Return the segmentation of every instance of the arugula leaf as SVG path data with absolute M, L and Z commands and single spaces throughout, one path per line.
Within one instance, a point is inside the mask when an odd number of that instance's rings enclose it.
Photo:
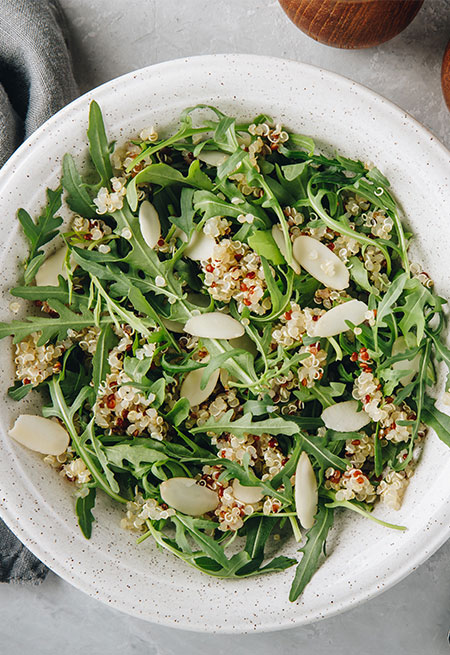
M 23 320 L 14 320 L 8 323 L 0 323 L 0 339 L 10 335 L 14 335 L 13 343 L 17 343 L 33 332 L 42 332 L 37 344 L 38 346 L 47 343 L 50 339 L 55 338 L 62 340 L 66 338 L 68 329 L 78 330 L 95 325 L 95 320 L 92 312 L 85 307 L 82 307 L 80 313 L 76 313 L 69 308 L 62 304 L 59 300 L 52 299 L 52 308 L 59 314 L 59 318 L 52 318 L 41 316 L 28 316 Z M 102 326 L 112 320 L 108 317 L 102 317 L 101 322 Z
M 450 390 L 450 349 L 445 346 L 440 340 L 440 339 L 433 336 L 433 340 L 435 348 L 436 354 L 436 358 L 438 361 L 442 361 L 446 364 L 448 371 L 446 382 L 445 390 L 448 391 Z
M 403 291 L 408 280 L 408 277 L 406 273 L 400 273 L 394 280 L 378 305 L 376 319 L 376 324 L 378 327 L 385 325 L 384 318 L 391 313 L 393 307 Z
M 236 205 L 220 198 L 213 192 L 205 190 L 206 191 L 196 191 L 193 196 L 194 200 L 194 206 L 195 210 L 201 212 L 205 220 L 215 216 L 219 216 L 236 218 L 242 214 L 250 214 L 262 220 L 264 225 L 269 228 L 272 224 L 265 211 L 258 206 L 250 203 L 246 200 Z
M 422 410 L 422 418 L 425 423 L 434 430 L 439 438 L 450 448 L 450 416 L 439 411 L 435 406 L 433 401 L 429 396 L 425 395 L 424 400 L 424 406 Z
M 93 387 L 96 394 L 97 393 L 100 385 L 106 378 L 107 373 L 110 371 L 110 366 L 108 360 L 109 353 L 117 341 L 117 338 L 113 332 L 111 324 L 106 324 L 101 330 L 98 340 L 92 363 L 93 367 L 92 376 Z
M 138 201 L 137 190 L 137 186 L 141 184 L 156 184 L 162 187 L 174 185 L 185 185 L 199 189 L 212 190 L 213 184 L 207 174 L 201 170 L 199 161 L 195 160 L 190 166 L 186 177 L 178 170 L 167 164 L 161 163 L 149 165 L 136 175 L 129 183 L 127 187 L 127 199 L 130 206 L 133 211 L 137 210 Z
M 248 244 L 257 254 L 265 258 L 275 265 L 283 264 L 285 260 L 273 238 L 270 230 L 257 230 L 248 237 Z
M 109 188 L 110 184 L 110 180 L 113 176 L 112 167 L 110 157 L 110 150 L 107 139 L 101 109 L 96 101 L 92 101 L 90 105 L 89 118 L 89 124 L 87 134 L 89 142 L 89 150 L 92 161 L 100 177 L 101 182 L 104 187 Z
M 414 278 L 409 280 L 405 285 L 406 298 L 406 302 L 398 308 L 403 312 L 403 317 L 399 323 L 399 327 L 405 336 L 415 328 L 416 331 L 418 345 L 423 337 L 425 329 L 425 306 L 434 307 L 436 303 L 436 300 L 432 293 L 416 279 Z
M 191 429 L 192 434 L 207 432 L 212 432 L 219 435 L 225 431 L 237 437 L 243 437 L 247 434 L 260 435 L 267 433 L 275 436 L 280 434 L 289 435 L 297 434 L 299 430 L 296 424 L 282 418 L 272 418 L 257 422 L 254 422 L 251 414 L 245 414 L 237 420 L 232 420 L 234 410 L 230 409 L 216 420 L 215 417 L 210 417 L 204 424 Z
M 33 384 L 24 384 L 20 381 L 16 381 L 13 386 L 9 387 L 7 392 L 9 397 L 17 401 L 22 399 L 27 396 L 29 392 L 33 389 Z
M 92 525 L 95 519 L 92 513 L 92 510 L 95 504 L 96 496 L 96 487 L 91 487 L 87 495 L 83 496 L 78 496 L 76 501 L 75 508 L 76 514 L 78 518 L 78 523 L 81 530 L 86 539 L 90 539 L 92 532 Z
M 87 190 L 89 188 L 94 189 L 95 187 L 84 183 L 77 169 L 72 156 L 67 152 L 63 159 L 63 168 L 62 185 L 67 194 L 66 201 L 69 207 L 75 212 L 86 218 L 97 218 L 96 208 Z
M 245 550 L 250 556 L 253 559 L 263 558 L 265 545 L 276 524 L 279 520 L 271 517 L 255 516 L 247 520 L 245 524 L 246 537 Z
M 188 237 L 195 226 L 194 220 L 195 210 L 193 207 L 193 197 L 196 190 L 192 188 L 186 187 L 181 190 L 180 197 L 180 216 L 171 216 L 170 219 L 172 223 L 183 231 Z
M 174 522 L 180 521 L 185 528 L 206 555 L 210 557 L 224 568 L 228 568 L 229 562 L 222 547 L 211 537 L 205 534 L 198 526 L 198 520 L 180 513 L 176 517 Z
M 169 458 L 164 453 L 150 446 L 144 445 L 140 442 L 137 443 L 131 442 L 129 443 L 124 443 L 111 446 L 104 446 L 103 449 L 109 463 L 120 469 L 128 470 L 132 470 L 136 477 L 139 478 L 146 474 L 150 468 L 150 464 L 165 462 Z
M 33 280 L 38 269 L 44 260 L 44 254 L 41 248 L 55 237 L 58 233 L 58 229 L 64 220 L 60 217 L 56 217 L 55 214 L 61 207 L 61 203 L 62 187 L 60 186 L 55 190 L 47 189 L 47 204 L 35 223 L 28 213 L 22 208 L 18 210 L 18 219 L 22 227 L 24 233 L 30 244 L 30 248 L 29 255 L 25 263 L 25 283 L 28 284 Z
M 347 462 L 333 453 L 324 445 L 325 439 L 322 437 L 311 436 L 305 432 L 300 432 L 300 426 L 302 423 L 302 417 L 290 416 L 290 420 L 298 425 L 299 437 L 298 437 L 301 448 L 314 457 L 320 466 L 324 468 L 332 467 L 342 470 L 346 470 L 347 466 Z
M 190 409 L 190 402 L 185 398 L 183 397 L 178 399 L 174 406 L 172 408 L 166 415 L 166 420 L 170 423 L 175 426 L 179 426 L 189 415 Z
M 289 600 L 293 602 L 299 597 L 307 585 L 318 568 L 320 556 L 324 551 L 326 539 L 329 531 L 333 524 L 334 515 L 332 511 L 324 506 L 320 506 L 315 518 L 315 523 L 307 532 L 305 546 L 299 550 L 303 553 L 302 558 L 299 563 L 296 570 L 295 577 L 290 590 Z
M 363 263 L 358 257 L 354 256 L 349 259 L 349 271 L 351 279 L 359 286 L 366 291 L 375 295 L 379 297 L 380 293 L 379 290 L 371 284 L 368 279 L 368 272 Z

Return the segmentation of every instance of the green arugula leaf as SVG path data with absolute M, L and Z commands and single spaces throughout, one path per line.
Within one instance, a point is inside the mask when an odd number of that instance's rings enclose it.
M 107 324 L 102 327 L 98 340 L 92 363 L 93 368 L 92 377 L 93 387 L 96 394 L 101 384 L 105 379 L 110 370 L 110 366 L 108 360 L 109 353 L 118 340 L 112 329 L 111 324 Z
M 363 263 L 358 257 L 354 256 L 349 259 L 349 271 L 351 279 L 360 287 L 369 293 L 379 296 L 380 294 L 379 290 L 371 284 L 368 279 L 368 272 Z
M 433 294 L 415 278 L 414 278 L 409 280 L 405 285 L 406 299 L 405 303 L 399 307 L 403 313 L 403 317 L 399 323 L 399 327 L 405 336 L 414 329 L 416 330 L 417 340 L 417 344 L 421 343 L 425 329 L 425 307 L 435 307 L 436 300 Z
M 9 387 L 7 392 L 9 397 L 17 401 L 22 399 L 27 396 L 29 392 L 33 389 L 33 384 L 24 384 L 20 381 L 16 381 L 13 386 Z
M 265 258 L 275 265 L 279 265 L 285 263 L 285 260 L 273 238 L 270 230 L 257 230 L 248 237 L 248 244 L 257 254 Z
M 180 216 L 171 216 L 170 218 L 171 222 L 183 231 L 188 236 L 190 235 L 195 226 L 194 220 L 195 210 L 193 207 L 193 197 L 196 190 L 192 188 L 186 187 L 181 190 L 180 199 Z
M 66 201 L 70 209 L 84 217 L 89 218 L 97 218 L 96 208 L 87 189 L 93 189 L 97 190 L 97 186 L 88 185 L 84 183 L 77 169 L 73 158 L 70 154 L 66 153 L 63 159 L 63 168 L 62 185 L 67 194 Z
M 241 417 L 233 421 L 232 417 L 235 410 L 231 409 L 216 420 L 215 417 L 210 417 L 204 424 L 191 429 L 192 434 L 208 432 L 212 432 L 219 435 L 225 432 L 227 432 L 237 437 L 243 437 L 247 434 L 250 434 L 259 436 L 265 433 L 273 435 L 293 435 L 299 432 L 298 426 L 294 422 L 281 418 L 272 418 L 257 422 L 254 422 L 251 414 L 245 414 Z
M 245 524 L 246 539 L 245 550 L 250 556 L 253 559 L 263 558 L 265 545 L 269 537 L 278 521 L 276 518 L 259 516 L 255 516 L 248 519 Z
M 95 504 L 96 496 L 96 487 L 91 487 L 87 495 L 83 496 L 78 496 L 76 501 L 75 508 L 76 514 L 78 518 L 78 523 L 81 530 L 86 539 L 90 539 L 92 532 L 92 525 L 95 519 L 92 513 L 92 510 Z
M 67 329 L 80 330 L 86 327 L 91 327 L 96 323 L 92 312 L 85 307 L 82 307 L 80 313 L 76 313 L 61 303 L 59 300 L 53 299 L 51 305 L 54 310 L 59 314 L 59 318 L 51 318 L 43 316 L 28 316 L 23 320 L 14 320 L 8 323 L 0 323 L 0 339 L 10 335 L 14 335 L 13 343 L 17 343 L 33 332 L 42 332 L 37 344 L 42 345 L 55 337 L 60 340 L 64 340 L 67 336 Z M 110 317 L 102 317 L 101 324 L 103 325 L 111 321 Z
M 424 400 L 424 406 L 422 410 L 422 420 L 435 431 L 438 437 L 450 448 L 450 416 L 441 412 L 436 408 L 433 400 L 429 396 L 425 395 Z
M 47 203 L 43 211 L 35 222 L 27 212 L 22 208 L 18 210 L 18 219 L 21 224 L 24 233 L 29 242 L 30 246 L 29 255 L 25 263 L 25 283 L 28 284 L 32 281 L 44 259 L 44 254 L 41 248 L 57 236 L 59 227 L 62 223 L 63 219 L 54 215 L 61 208 L 61 203 L 62 187 L 60 186 L 55 190 L 47 189 Z
M 120 469 L 127 470 L 131 470 L 138 479 L 148 472 L 152 464 L 159 463 L 164 463 L 169 458 L 164 453 L 150 446 L 144 445 L 140 442 L 136 443 L 132 442 L 128 444 L 124 443 L 111 446 L 104 446 L 103 449 L 109 463 Z
M 110 157 L 110 150 L 106 135 L 104 123 L 100 107 L 96 101 L 92 101 L 90 105 L 89 118 L 89 124 L 87 134 L 89 142 L 89 150 L 92 161 L 100 177 L 101 182 L 104 187 L 110 189 L 110 181 L 113 176 L 112 167 Z
M 166 415 L 166 420 L 170 423 L 175 426 L 179 426 L 189 415 L 190 409 L 190 405 L 189 401 L 185 398 L 180 398 Z
M 167 164 L 162 163 L 152 164 L 146 167 L 133 178 L 132 178 L 127 187 L 127 199 L 131 209 L 135 211 L 138 205 L 137 186 L 141 184 L 155 184 L 164 187 L 174 185 L 184 185 L 195 188 L 209 190 L 213 188 L 213 184 L 207 174 L 201 170 L 199 161 L 195 160 L 190 166 L 186 177 L 178 170 Z
M 300 596 L 316 571 L 319 565 L 319 560 L 321 555 L 324 551 L 325 544 L 328 533 L 333 524 L 333 511 L 321 505 L 316 516 L 314 525 L 308 531 L 306 537 L 306 543 L 304 547 L 299 550 L 304 554 L 297 567 L 294 580 L 290 590 L 289 600 L 293 602 Z
M 385 325 L 384 318 L 391 313 L 393 307 L 403 292 L 405 286 L 408 281 L 408 277 L 406 273 L 402 273 L 396 277 L 389 287 L 388 291 L 384 295 L 377 308 L 376 323 L 378 327 Z

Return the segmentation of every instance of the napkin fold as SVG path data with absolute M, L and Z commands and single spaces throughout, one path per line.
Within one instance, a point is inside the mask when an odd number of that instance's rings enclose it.
M 58 110 L 78 95 L 77 87 L 74 79 L 68 45 L 67 24 L 57 0 L 0 0 L 0 167 L 4 163 L 25 138 Z M 45 565 L 29 552 L 0 520 L 0 582 L 27 582 L 38 583 L 44 579 L 48 571 Z

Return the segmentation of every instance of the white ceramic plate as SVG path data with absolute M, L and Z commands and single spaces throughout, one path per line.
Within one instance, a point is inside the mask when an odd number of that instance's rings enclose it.
M 238 582 L 210 579 L 156 548 L 150 538 L 137 548 L 133 536 L 118 527 L 122 510 L 102 497 L 95 510 L 97 519 L 91 541 L 86 541 L 77 528 L 70 487 L 37 456 L 10 440 L 5 433 L 27 400 L 18 405 L 4 396 L 13 375 L 10 344 L 7 339 L 1 343 L 0 493 L 2 517 L 23 542 L 55 572 L 87 593 L 127 613 L 162 624 L 202 631 L 240 632 L 277 629 L 304 624 L 349 608 L 399 581 L 434 552 L 450 535 L 450 451 L 431 433 L 420 466 L 409 487 L 402 510 L 397 513 L 377 508 L 378 515 L 409 527 L 407 532 L 390 531 L 356 516 L 340 515 L 329 539 L 329 556 L 297 603 L 289 604 L 288 593 L 294 570 Z M 263 112 L 297 132 L 304 133 L 350 157 L 373 161 L 387 175 L 417 237 L 416 257 L 435 280 L 440 294 L 450 298 L 450 282 L 448 271 L 450 154 L 422 127 L 400 109 L 370 91 L 342 77 L 303 64 L 265 57 L 232 55 L 194 58 L 156 65 L 114 80 L 76 100 L 41 127 L 17 152 L 0 173 L 0 205 L 3 235 L 1 257 L 2 319 L 9 318 L 9 288 L 18 282 L 18 261 L 25 252 L 15 216 L 19 205 L 36 213 L 44 203 L 45 186 L 57 186 L 63 154 L 68 150 L 81 159 L 86 155 L 86 133 L 89 103 L 94 97 L 102 106 L 109 136 L 120 141 L 153 124 L 162 132 L 173 127 L 183 107 L 207 102 L 238 118 L 246 119 Z M 285 552 L 294 555 L 294 543 Z

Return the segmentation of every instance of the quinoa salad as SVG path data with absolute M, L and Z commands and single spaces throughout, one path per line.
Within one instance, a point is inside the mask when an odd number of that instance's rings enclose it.
M 25 317 L 0 324 L 0 338 L 13 336 L 16 380 L 7 393 L 18 402 L 35 389 L 42 393 L 42 415 L 20 414 L 9 436 L 43 456 L 48 466 L 72 484 L 75 510 L 81 531 L 89 539 L 95 524 L 97 492 L 104 493 L 123 508 L 122 527 L 135 533 L 138 544 L 148 539 L 208 575 L 238 579 L 293 568 L 290 601 L 298 599 L 324 558 L 326 541 L 336 512 L 348 510 L 381 524 L 381 529 L 408 529 L 380 519 L 372 510 L 378 503 L 397 511 L 419 460 L 428 426 L 450 447 L 450 418 L 437 409 L 429 391 L 437 381 L 436 365 L 442 362 L 450 369 L 450 351 L 443 341 L 445 300 L 434 292 L 432 279 L 407 255 L 411 239 L 385 176 L 371 164 L 319 152 L 311 138 L 292 133 L 262 114 L 246 124 L 203 104 L 183 111 L 177 132 L 163 139 L 152 126 L 118 145 L 108 141 L 100 108 L 94 101 L 90 107 L 88 132 L 90 161 L 81 174 L 71 154 L 65 154 L 60 187 L 47 190 L 47 204 L 35 220 L 22 208 L 17 215 L 29 245 L 20 285 L 12 289 L 12 312 L 28 307 Z M 297 558 L 279 554 L 287 539 L 292 541 Z M 68 225 L 57 215 L 63 203 L 71 217 Z M 450 373 L 441 400 L 450 405 Z

